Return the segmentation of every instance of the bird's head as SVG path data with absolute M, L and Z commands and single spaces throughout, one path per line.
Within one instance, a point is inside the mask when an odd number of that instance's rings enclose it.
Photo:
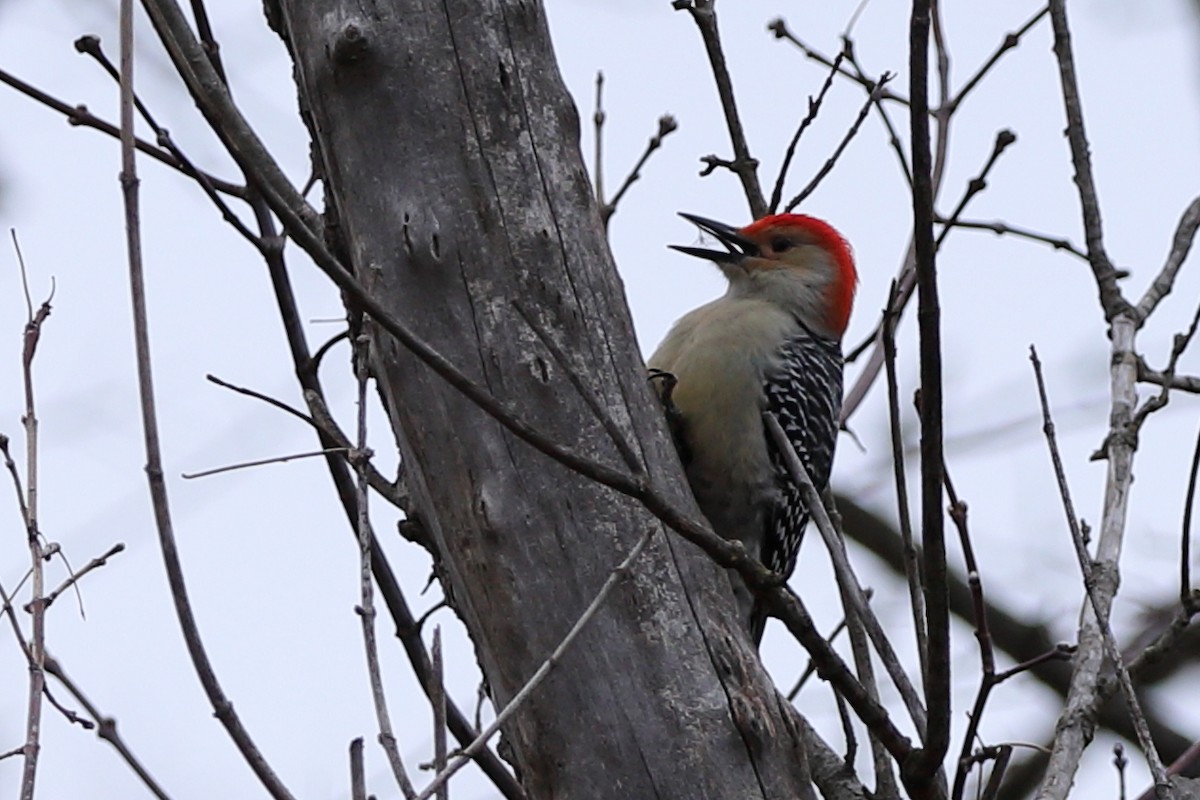
M 847 326 L 857 284 L 857 274 L 850 246 L 837 230 L 822 220 L 802 214 L 777 214 L 762 218 L 740 229 L 683 212 L 683 217 L 714 237 L 726 247 L 725 251 L 671 245 L 672 249 L 714 262 L 730 282 L 730 295 L 763 299 L 777 304 L 794 313 L 815 332 L 840 340 Z

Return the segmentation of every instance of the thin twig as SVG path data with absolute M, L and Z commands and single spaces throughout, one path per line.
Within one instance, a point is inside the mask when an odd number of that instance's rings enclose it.
M 1116 316 L 1133 310 L 1122 294 L 1117 283 L 1118 274 L 1104 248 L 1102 224 L 1097 192 L 1092 170 L 1090 148 L 1087 140 L 1066 12 L 1065 0 L 1049 0 L 1049 11 L 1054 32 L 1054 49 L 1057 59 L 1067 121 L 1067 138 L 1069 142 L 1083 220 L 1088 257 L 1099 291 L 1099 297 L 1106 319 L 1111 322 Z
M 992 690 L 998 683 L 995 671 L 995 659 L 981 577 L 969 533 L 967 505 L 960 500 L 954 488 L 948 469 L 944 469 L 945 489 L 950 502 L 950 515 L 958 531 L 973 600 L 975 633 L 980 652 L 981 672 L 980 683 L 972 709 L 969 714 L 969 721 L 960 752 L 951 796 L 952 800 L 960 800 L 963 796 L 967 776 L 974 761 L 969 758 L 972 745 L 977 738 L 984 711 Z
M 808 99 L 808 110 L 798 126 L 787 148 L 775 182 L 768 208 L 768 213 L 776 213 L 782 198 L 782 192 L 785 180 L 799 142 L 806 130 L 816 118 L 826 95 L 831 87 L 834 79 L 846 55 L 846 50 L 836 56 L 828 74 L 815 99 L 810 95 Z
M 1067 239 L 1037 232 L 1029 229 L 1017 227 L 999 220 L 989 222 L 985 221 L 956 219 L 952 221 L 945 218 L 940 217 L 935 220 L 939 224 L 962 229 L 988 230 L 998 235 L 1009 235 L 1046 244 L 1057 250 L 1062 250 L 1076 257 L 1086 261 L 1088 256 L 1080 250 Z
M 1126 776 L 1125 769 L 1128 764 L 1128 759 L 1125 758 L 1123 745 L 1119 742 L 1113 744 L 1113 763 L 1118 775 L 1118 800 L 1126 800 Z
M 116 138 L 120 137 L 120 128 L 94 115 L 83 105 L 73 106 L 17 78 L 4 70 L 0 70 L 0 82 L 7 85 L 37 102 L 62 114 L 70 125 L 94 129 Z M 188 170 L 168 151 L 140 138 L 135 138 L 135 148 L 163 164 L 188 175 Z M 245 198 L 246 188 L 206 173 L 204 177 L 216 190 L 233 197 Z
M 368 509 L 368 481 L 364 465 L 371 455 L 367 447 L 367 409 L 368 354 L 369 338 L 361 333 L 355 340 L 355 367 L 358 409 L 356 450 L 352 457 L 358 475 L 357 492 L 357 527 L 360 551 L 360 604 L 357 609 L 361 621 L 371 693 L 379 731 L 378 740 L 385 753 L 397 784 L 407 800 L 412 800 L 416 795 L 401 758 L 393 731 L 382 679 L 375 633 L 374 591 L 371 566 L 372 540 Z
M 978 176 L 970 180 L 966 190 L 949 217 L 939 221 L 943 223 L 943 229 L 935 239 L 935 251 L 940 248 L 952 229 L 956 226 L 958 218 L 972 199 L 987 187 L 987 177 L 1004 151 L 1016 141 L 1016 136 L 1010 129 L 1003 129 L 996 134 L 992 151 Z
M 979 800 L 996 800 L 1000 792 L 1004 775 L 1011 760 L 1013 748 L 1011 744 L 997 746 L 991 774 L 982 794 Z
M 461 752 L 445 769 L 438 773 L 428 786 L 418 795 L 417 800 L 428 800 L 446 781 L 469 761 L 472 754 L 485 746 L 487 741 L 505 724 L 557 665 L 573 641 L 592 619 L 615 587 L 630 570 L 634 563 L 652 539 L 657 527 L 651 525 L 637 542 L 623 561 L 613 569 L 595 597 L 583 612 L 555 649 L 539 667 L 534 674 L 497 715 L 490 725 L 481 732 L 478 738 L 466 747 Z
M 27 654 L 29 674 L 25 753 L 20 794 L 21 800 L 33 800 L 40 744 L 42 703 L 45 686 L 45 614 L 48 602 L 45 596 L 44 562 L 49 555 L 48 547 L 44 549 L 38 520 L 39 444 L 33 373 L 34 361 L 43 326 L 51 311 L 50 298 L 43 302 L 35 314 L 31 301 L 26 267 L 14 229 L 12 235 L 18 261 L 28 314 L 23 333 L 22 372 L 25 405 L 22 420 L 25 429 L 26 447 L 25 491 L 20 506 L 30 559 L 31 599 L 26 607 L 31 615 L 31 631 Z M 20 479 L 8 453 L 6 437 L 2 444 L 6 463 L 20 493 Z
M 1120 683 L 1139 744 L 1145 756 L 1156 787 L 1164 788 L 1168 785 L 1166 771 L 1150 734 L 1128 671 L 1109 625 L 1110 595 L 1107 603 L 1101 597 L 1095 572 L 1107 565 L 1093 559 L 1087 548 L 1074 508 L 1058 448 L 1040 361 L 1035 348 L 1030 346 L 1030 359 L 1034 369 L 1043 416 L 1043 429 L 1050 452 L 1059 490 L 1090 606 L 1100 631 L 1105 649 Z
M 852 656 L 859 681 L 869 696 L 878 701 L 880 696 L 871 654 L 871 648 L 864 618 L 856 610 L 851 595 L 852 590 L 839 580 L 839 592 L 844 611 Z M 896 779 L 886 747 L 869 727 L 868 740 L 875 777 L 876 789 L 884 796 L 891 796 L 895 794 Z M 857 746 L 845 709 L 845 700 L 835 687 L 831 686 L 846 733 L 847 748 L 846 761 L 850 765 Z M 918 729 L 923 728 L 923 722 L 918 722 Z
M 168 130 L 159 124 L 146 106 L 135 93 L 133 100 L 136 109 L 155 134 L 157 143 L 168 151 L 179 165 L 182 172 L 197 183 L 221 214 L 223 219 L 233 227 L 236 231 L 257 248 L 261 249 L 262 243 L 229 206 L 208 178 L 207 174 L 200 170 L 173 141 Z M 89 35 L 76 39 L 75 48 L 78 52 L 90 55 L 115 81 L 120 79 L 116 68 L 104 53 L 99 36 Z
M 907 185 L 911 192 L 912 175 L 907 156 L 898 134 L 884 103 L 884 98 L 882 94 L 875 99 L 874 106 L 888 134 L 889 145 L 895 154 L 899 163 Z M 843 38 L 843 51 L 846 55 L 847 60 L 854 69 L 858 78 L 863 81 L 868 93 L 872 92 L 871 83 L 863 69 L 856 59 L 853 40 L 846 34 Z
M 73 572 L 63 583 L 46 596 L 44 605 L 47 609 L 64 591 L 73 586 L 90 572 L 107 564 L 108 559 L 124 551 L 126 546 L 122 543 L 117 543 L 102 555 L 93 559 L 77 572 Z
M 882 326 L 878 325 L 862 344 L 852 350 L 855 356 L 874 344 L 870 358 L 846 394 L 842 410 L 842 423 L 845 424 L 862 403 L 883 366 L 884 357 L 880 339 Z M 991 152 L 979 174 L 970 180 L 950 219 L 957 219 L 968 204 L 986 185 L 988 175 L 997 162 L 1000 154 L 1016 139 L 1009 131 L 1003 130 L 998 133 Z M 917 287 L 916 256 L 914 246 L 911 241 L 897 278 L 898 290 L 897 299 L 889 304 L 888 308 L 898 315 L 902 315 Z M 931 180 L 931 194 L 936 196 L 941 183 L 948 143 L 948 135 L 940 124 Z M 935 251 L 944 243 L 949 226 L 936 238 Z
M 810 658 L 805 668 L 793 686 L 786 695 L 788 701 L 794 701 L 803 687 L 807 682 L 816 672 L 816 665 L 813 659 Z M 846 620 L 843 618 L 834 628 L 826 638 L 826 642 L 832 644 L 840 633 L 846 629 Z
M 283 411 L 306 423 L 332 439 L 336 445 L 320 450 L 320 454 L 348 454 L 354 449 L 346 435 L 329 412 L 318 392 L 311 398 L 306 395 L 311 407 L 315 403 L 323 413 L 315 412 L 310 416 L 279 400 L 254 390 L 236 385 L 210 374 L 205 377 L 210 382 L 239 394 L 259 400 Z M 386 479 L 372 464 L 368 463 L 367 467 L 370 486 L 381 496 L 393 505 L 407 512 L 409 505 L 407 494 L 399 487 Z
M 348 452 L 349 448 L 339 447 L 261 459 L 233 464 L 193 473 L 181 473 L 181 477 L 185 479 L 195 479 L 247 468 L 279 463 L 285 463 L 295 460 Z
M 857 741 L 855 736 L 853 722 L 849 714 L 845 701 L 837 691 L 832 689 L 846 745 L 846 751 L 844 759 L 848 769 L 852 769 L 856 759 L 857 749 Z
M 603 91 L 604 77 L 603 72 L 598 70 L 596 74 L 595 85 L 595 103 L 593 115 L 594 158 L 593 179 L 597 206 L 603 208 L 604 203 L 603 160 L 603 127 L 606 120 L 606 114 L 603 107 Z
M 842 139 L 832 155 L 826 161 L 810 181 L 785 207 L 785 211 L 790 212 L 814 192 L 821 182 L 829 173 L 858 131 L 873 105 L 878 101 L 885 85 L 894 77 L 891 73 L 885 72 L 879 78 L 871 90 L 852 125 Z
M 981 66 L 971 78 L 967 80 L 946 106 L 950 114 L 954 113 L 965 99 L 980 83 L 984 78 L 1008 51 L 1018 46 L 1022 38 L 1039 22 L 1048 14 L 1050 8 L 1044 7 L 1033 16 L 1018 29 L 1007 34 L 999 46 Z
M 1172 246 L 1164 265 L 1139 302 L 1136 311 L 1142 325 L 1161 301 L 1172 289 L 1177 275 L 1191 248 L 1200 224 L 1200 196 L 1192 201 L 1182 215 L 1173 238 Z
M 20 755 L 24 755 L 25 751 L 25 746 L 20 746 L 7 751 L 0 753 L 0 760 L 4 760 L 8 758 Z
M 783 18 L 776 18 L 768 23 L 767 28 L 776 38 L 786 40 L 799 49 L 808 58 L 829 68 L 833 68 L 834 60 L 806 44 L 791 32 Z M 861 73 L 857 74 L 841 66 L 836 73 L 859 84 L 869 91 L 873 89 L 875 85 L 873 81 Z M 909 101 L 890 90 L 885 90 L 880 96 L 881 100 L 895 101 L 905 106 L 909 105 Z
M 1139 357 L 1138 362 L 1137 381 L 1160 386 L 1165 386 L 1171 389 L 1195 394 L 1200 392 L 1200 377 L 1192 376 L 1182 376 L 1174 375 L 1169 377 L 1163 373 L 1153 370 Z
M 610 201 L 600 203 L 599 212 L 606 229 L 620 202 L 633 184 L 641 178 L 641 171 L 653 153 L 661 147 L 664 139 L 678 128 L 678 123 L 675 117 L 669 114 L 663 114 L 658 120 L 656 133 L 651 136 L 644 151 L 631 169 Z M 596 162 L 599 163 L 599 155 Z
M 783 621 L 792 635 L 808 652 L 816 665 L 821 677 L 834 685 L 855 711 L 858 717 L 871 731 L 897 762 L 903 764 L 916 752 L 911 742 L 893 723 L 887 710 L 870 696 L 869 692 L 858 682 L 845 663 L 819 632 L 803 601 L 785 585 L 782 592 L 763 593 L 758 596 L 768 612 Z
M 1173 336 L 1172 346 L 1167 365 L 1159 377 L 1160 392 L 1156 395 L 1148 398 L 1136 412 L 1130 426 L 1131 435 L 1136 436 L 1149 415 L 1163 409 L 1169 403 L 1169 393 L 1172 388 L 1179 359 L 1187 349 L 1200 326 L 1200 306 L 1198 304 L 1188 329 L 1183 333 Z M 1144 361 L 1138 355 L 1138 381 L 1142 380 Z

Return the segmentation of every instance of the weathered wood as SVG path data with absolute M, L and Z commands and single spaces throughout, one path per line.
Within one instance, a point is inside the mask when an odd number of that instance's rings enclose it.
M 578 452 L 624 470 L 628 466 L 575 384 L 576 380 L 607 412 L 646 468 L 683 503 L 692 503 L 648 387 L 619 278 L 614 269 L 578 149 L 578 117 L 558 73 L 540 3 L 515 0 L 409 0 L 379 4 L 282 0 L 280 12 L 335 217 L 331 233 L 368 289 L 467 374 L 519 409 L 525 419 Z M 664 532 L 505 731 L 526 789 L 533 798 L 786 798 L 811 796 L 793 712 L 778 696 L 735 621 L 727 576 L 696 548 Z M 496 704 L 505 704 L 544 660 L 653 519 L 639 504 L 576 475 L 515 438 L 383 334 L 370 325 L 374 359 L 417 510 L 442 554 L 442 576 L 472 636 Z

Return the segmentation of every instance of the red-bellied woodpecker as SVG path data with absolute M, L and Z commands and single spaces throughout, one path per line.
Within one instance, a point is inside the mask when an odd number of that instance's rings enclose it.
M 730 283 L 725 295 L 680 317 L 649 361 L 650 369 L 674 375 L 668 406 L 674 417 L 676 438 L 697 503 L 719 535 L 744 542 L 749 554 L 786 578 L 792 573 L 809 512 L 798 486 L 791 479 L 780 454 L 764 430 L 763 411 L 774 412 L 819 491 L 829 482 L 842 402 L 843 362 L 840 343 L 851 312 L 857 277 L 850 246 L 834 228 L 819 219 L 795 213 L 769 216 L 740 229 L 692 215 L 682 215 L 725 245 L 726 251 L 674 246 L 676 250 L 715 262 Z M 738 576 L 732 577 L 740 611 L 756 643 L 761 640 L 766 615 Z

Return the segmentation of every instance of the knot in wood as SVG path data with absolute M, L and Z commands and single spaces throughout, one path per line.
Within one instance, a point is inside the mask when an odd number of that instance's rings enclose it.
M 340 26 L 339 30 L 334 34 L 330 51 L 335 64 L 343 66 L 353 65 L 362 61 L 367 57 L 370 47 L 370 42 L 364 31 L 363 26 L 358 21 L 349 21 Z

